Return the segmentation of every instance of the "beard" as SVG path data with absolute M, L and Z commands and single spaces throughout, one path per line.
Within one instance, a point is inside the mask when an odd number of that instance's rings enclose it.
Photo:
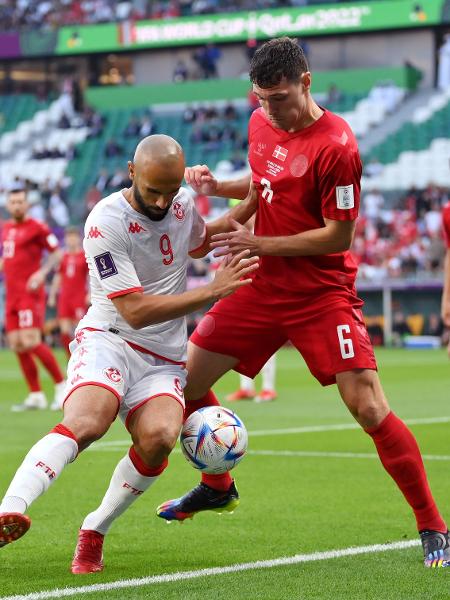
M 132 189 L 135 200 L 139 207 L 140 211 L 152 221 L 160 221 L 164 219 L 168 212 L 171 206 L 171 202 L 166 209 L 160 209 L 156 207 L 147 206 L 139 190 L 136 185 L 133 185 Z

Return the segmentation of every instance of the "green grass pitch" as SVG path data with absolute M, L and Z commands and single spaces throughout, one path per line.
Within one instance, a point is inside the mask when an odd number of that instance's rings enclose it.
M 128 449 L 128 434 L 118 420 L 103 441 L 117 444 L 103 444 L 85 452 L 64 473 L 48 493 L 31 507 L 32 528 L 23 539 L 0 550 L 0 599 L 16 595 L 25 598 L 35 592 L 135 579 L 334 550 L 416 539 L 413 514 L 375 456 L 371 439 L 357 428 L 331 429 L 332 425 L 354 423 L 340 400 L 335 386 L 323 388 L 312 378 L 296 351 L 287 348 L 278 354 L 277 386 L 280 396 L 274 403 L 258 404 L 250 401 L 228 404 L 245 422 L 250 433 L 250 453 L 234 471 L 242 503 L 233 515 L 202 514 L 184 524 L 167 524 L 155 516 L 155 507 L 164 500 L 182 494 L 198 481 L 198 476 L 176 449 L 170 460 L 170 465 L 157 484 L 114 524 L 105 542 L 105 571 L 99 575 L 73 576 L 69 569 L 78 529 L 85 514 L 97 506 L 116 463 Z M 141 599 L 344 600 L 438 600 L 449 596 L 450 569 L 428 570 L 422 566 L 419 546 L 406 549 L 366 554 L 220 574 L 98 591 L 94 587 L 68 597 L 75 598 Z M 444 419 L 450 416 L 450 364 L 444 351 L 381 350 L 377 353 L 382 381 L 393 409 L 403 418 L 420 422 L 411 426 L 421 446 L 434 495 L 445 517 L 450 520 L 450 423 Z M 0 497 L 28 448 L 60 420 L 59 414 L 48 411 L 21 414 L 10 412 L 10 404 L 22 401 L 27 392 L 13 354 L 0 351 Z M 215 387 L 220 399 L 237 387 L 238 375 L 231 373 Z M 319 431 L 285 431 L 318 425 Z M 44 378 L 45 387 L 50 397 L 50 381 Z

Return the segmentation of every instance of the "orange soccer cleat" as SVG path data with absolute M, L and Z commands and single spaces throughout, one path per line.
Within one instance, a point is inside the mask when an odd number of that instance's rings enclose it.
M 72 562 L 71 570 L 73 574 L 85 574 L 103 571 L 103 554 L 102 552 L 104 536 L 96 531 L 79 529 L 77 544 Z
M 278 395 L 276 391 L 274 390 L 262 390 L 255 398 L 255 402 L 260 402 L 258 403 L 272 401 L 276 399 Z
M 240 389 L 235 392 L 228 395 L 224 398 L 228 401 L 231 401 L 250 400 L 254 398 L 255 394 L 253 391 L 243 390 L 245 389 Z
M 15 541 L 24 535 L 30 527 L 31 521 L 28 516 L 21 513 L 11 512 L 0 513 L 0 547 L 4 546 Z

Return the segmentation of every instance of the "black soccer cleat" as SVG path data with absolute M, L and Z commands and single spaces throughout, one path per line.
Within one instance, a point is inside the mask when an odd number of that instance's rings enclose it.
M 419 531 L 424 553 L 424 565 L 429 568 L 433 568 L 450 567 L 450 553 L 449 532 L 443 533 L 430 530 L 424 530 L 420 532 Z
M 225 512 L 232 513 L 239 503 L 239 495 L 233 480 L 229 489 L 225 492 L 216 490 L 208 486 L 202 482 L 180 498 L 166 501 L 157 508 L 157 515 L 162 518 L 168 521 L 177 520 L 181 522 L 188 518 L 192 518 L 198 512 L 209 510 L 221 513 Z

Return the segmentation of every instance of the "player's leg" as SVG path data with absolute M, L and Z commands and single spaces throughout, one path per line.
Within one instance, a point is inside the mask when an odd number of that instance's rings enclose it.
M 89 385 L 74 390 L 65 406 L 63 421 L 57 425 L 31 448 L 13 478 L 0 505 L 0 546 L 14 541 L 28 530 L 30 521 L 24 514 L 31 504 L 46 491 L 58 477 L 66 465 L 74 461 L 80 451 L 86 448 L 93 441 L 100 438 L 108 429 L 117 414 L 117 397 L 111 391 L 101 387 Z
M 391 412 L 377 375 L 375 357 L 360 311 L 345 303 L 337 303 L 333 310 L 322 314 L 320 320 L 306 320 L 293 333 L 291 339 L 300 350 L 312 373 L 324 385 L 337 382 L 341 396 L 352 414 L 374 441 L 383 466 L 392 477 L 414 511 L 426 554 L 432 553 L 431 561 L 426 557 L 426 566 L 442 566 L 447 561 L 450 566 L 450 550 L 447 537 L 447 527 L 438 511 L 430 491 L 420 453 L 415 438 L 403 422 Z
M 113 522 L 120 516 L 147 490 L 155 483 L 168 464 L 168 456 L 175 445 L 179 435 L 183 417 L 183 406 L 171 396 L 159 396 L 144 404 L 134 412 L 128 424 L 134 442 L 127 454 L 120 460 L 115 469 L 108 488 L 98 508 L 89 514 L 84 520 L 79 533 L 77 546 L 72 563 L 72 573 L 79 574 L 97 572 L 103 569 L 102 547 L 104 537 L 108 532 Z
M 276 399 L 278 394 L 275 389 L 276 365 L 276 355 L 274 354 L 266 363 L 263 367 L 261 372 L 262 378 L 262 388 L 260 394 L 257 395 L 255 399 L 256 402 L 264 402 L 271 401 Z
M 47 406 L 47 401 L 42 390 L 37 366 L 32 354 L 24 348 L 20 340 L 20 329 L 13 329 L 7 332 L 7 340 L 9 348 L 16 353 L 21 369 L 29 389 L 29 393 L 23 403 L 13 405 L 10 409 L 16 412 L 19 411 L 39 409 L 45 409 Z
M 42 341 L 42 337 L 41 330 L 35 327 L 25 328 L 20 330 L 20 334 L 21 344 L 31 353 L 39 359 L 51 376 L 55 384 L 54 401 L 61 409 L 65 388 L 65 382 L 63 373 L 56 359 L 49 346 Z
M 185 390 L 186 404 L 185 419 L 196 410 L 206 406 L 220 405 L 217 399 L 210 387 L 228 370 L 234 369 L 243 374 L 253 377 L 257 374 L 268 359 L 287 339 L 273 318 L 273 307 L 270 302 L 265 303 L 265 295 L 251 289 L 254 286 L 246 286 L 231 296 L 217 303 L 203 318 L 192 335 L 188 347 L 188 381 Z M 157 509 L 158 516 L 170 520 L 184 520 L 186 514 L 192 515 L 204 510 L 226 510 L 236 506 L 239 496 L 230 474 L 211 475 L 203 473 L 201 483 L 182 497 L 164 502 Z
M 73 321 L 69 318 L 59 318 L 58 321 L 60 333 L 60 340 L 62 348 L 65 350 L 68 359 L 70 359 L 70 352 L 69 345 L 73 337 L 74 328 Z
M 254 379 L 241 374 L 239 377 L 239 389 L 232 393 L 226 396 L 226 401 L 236 401 L 253 399 L 255 396 L 255 386 Z
M 450 566 L 450 549 L 447 526 L 439 512 L 431 492 L 419 447 L 414 436 L 405 423 L 391 411 L 383 392 L 377 373 L 370 370 L 339 372 L 336 377 L 341 396 L 355 418 L 372 438 L 374 442 L 381 461 L 388 474 L 392 477 L 414 512 L 418 529 L 424 545 L 425 566 Z

